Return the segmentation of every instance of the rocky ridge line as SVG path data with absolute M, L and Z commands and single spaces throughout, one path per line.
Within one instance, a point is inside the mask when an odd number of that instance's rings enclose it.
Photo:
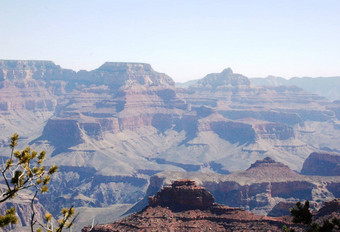
M 175 181 L 169 186 L 165 187 L 155 196 L 149 198 L 150 205 L 141 211 L 126 218 L 111 224 L 93 226 L 93 228 L 87 227 L 83 228 L 82 232 L 134 231 L 213 231 L 281 231 L 284 225 L 294 226 L 292 223 L 283 220 L 279 218 L 274 218 L 263 216 L 259 216 L 238 208 L 233 208 L 223 205 L 216 204 L 211 194 L 203 188 L 196 186 L 195 181 L 185 179 Z M 295 225 L 296 231 L 302 231 L 299 227 Z

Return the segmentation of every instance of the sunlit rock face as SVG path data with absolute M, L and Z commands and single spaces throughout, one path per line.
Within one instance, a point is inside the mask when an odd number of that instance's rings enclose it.
M 17 80 L 27 80 L 31 79 L 38 80 L 69 80 L 75 77 L 76 72 L 68 69 L 64 69 L 50 61 L 23 60 L 0 60 L 0 80 L 6 80 L 10 81 Z
M 53 94 L 49 91 L 49 87 L 46 83 L 47 80 L 51 80 L 63 78 L 68 78 L 75 74 L 75 72 L 68 70 L 64 70 L 57 66 L 53 62 L 47 61 L 30 61 L 0 60 L 0 94 L 1 98 L 0 103 L 0 110 L 3 111 L 19 110 L 40 111 L 54 111 L 57 104 L 56 99 L 54 99 Z
M 167 85 L 174 86 L 174 81 L 168 76 L 162 73 L 155 72 L 149 64 L 139 63 L 110 62 L 107 62 L 101 66 L 97 69 L 90 72 L 85 71 L 81 71 L 77 73 L 77 78 L 82 81 L 87 81 L 93 83 L 101 83 L 105 85 L 114 86 L 121 86 L 126 84 L 131 85 L 136 84 L 150 86 L 162 85 L 166 86 Z
M 153 207 L 160 206 L 164 207 L 168 207 L 174 210 L 179 211 L 189 209 L 207 209 L 213 206 L 214 200 L 213 196 L 207 191 L 203 188 L 196 186 L 195 181 L 185 179 L 181 180 L 177 180 L 173 182 L 171 186 L 166 186 L 159 192 L 155 196 L 149 197 L 149 206 Z

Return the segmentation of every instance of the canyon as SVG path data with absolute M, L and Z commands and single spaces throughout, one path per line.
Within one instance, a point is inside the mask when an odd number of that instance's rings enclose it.
M 187 179 L 174 180 L 170 185 L 164 187 L 154 196 L 149 196 L 149 205 L 142 210 L 114 223 L 84 227 L 81 232 L 87 232 L 91 231 L 95 232 L 124 231 L 282 231 L 284 226 L 297 231 L 305 231 L 304 225 L 292 223 L 292 216 L 280 217 L 259 216 L 242 209 L 215 203 L 212 194 L 204 188 L 196 185 L 195 181 Z M 340 201 L 337 199 L 326 203 L 319 211 L 313 213 L 313 217 L 315 221 L 334 218 L 340 219 Z M 335 231 L 340 228 L 336 225 Z
M 302 175 L 293 171 L 287 166 L 268 157 L 253 163 L 249 168 L 243 171 L 239 171 L 224 175 L 213 173 L 181 172 L 169 171 L 158 173 L 151 177 L 149 186 L 145 198 L 135 205 L 130 211 L 131 212 L 140 210 L 148 205 L 147 196 L 153 196 L 165 186 L 171 185 L 174 180 L 181 179 L 189 179 L 193 180 L 208 191 L 214 196 L 216 203 L 230 206 L 231 207 L 240 207 L 253 213 L 259 215 L 282 216 L 290 214 L 289 210 L 297 201 L 310 200 L 312 210 L 319 210 L 325 201 L 330 201 L 335 198 L 339 198 L 340 180 L 340 176 L 328 176 Z
M 289 191 L 293 185 L 299 188 L 298 193 L 292 198 L 301 200 L 310 199 L 316 202 L 316 208 L 320 207 L 321 202 L 338 196 L 338 158 L 331 158 L 332 177 L 315 177 L 306 175 L 324 175 L 324 171 L 317 167 L 318 161 L 304 162 L 311 153 L 339 153 L 340 147 L 338 140 L 340 133 L 340 105 L 338 101 L 333 101 L 295 86 L 256 86 L 250 79 L 227 68 L 220 73 L 209 74 L 186 88 L 177 86 L 173 80 L 165 74 L 154 71 L 148 63 L 120 63 L 108 62 L 93 71 L 75 71 L 62 68 L 50 61 L 30 61 L 0 60 L 0 151 L 4 160 L 9 154 L 9 136 L 15 132 L 20 135 L 19 147 L 31 146 L 35 150 L 47 150 L 46 165 L 57 164 L 60 169 L 51 182 L 50 192 L 39 197 L 40 203 L 56 216 L 62 205 L 95 210 L 115 205 L 123 205 L 127 208 L 145 197 L 158 191 L 163 186 L 164 176 L 175 177 L 190 175 L 212 193 L 218 203 L 224 203 L 232 207 L 241 207 L 263 215 L 269 214 L 274 207 L 294 193 Z M 271 165 L 282 171 L 278 177 L 256 171 L 258 177 L 251 172 L 260 168 L 275 170 Z M 129 212 L 137 209 L 138 202 Z M 262 163 L 256 163 L 257 160 L 266 160 Z
M 153 197 L 149 198 L 149 206 L 141 211 L 115 223 L 82 228 L 82 232 L 93 231 L 93 232 L 116 231 L 196 231 L 278 231 L 282 231 L 282 226 L 287 225 L 292 226 L 292 223 L 286 222 L 280 219 L 255 215 L 243 210 L 222 205 L 215 204 L 214 199 L 210 193 L 203 188 L 196 186 L 194 181 L 185 179 L 175 181 L 172 185 L 165 187 Z M 298 231 L 302 230 L 297 227 Z

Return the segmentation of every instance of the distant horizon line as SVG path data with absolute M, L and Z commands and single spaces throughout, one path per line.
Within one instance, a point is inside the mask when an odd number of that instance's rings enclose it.
M 63 68 L 63 66 L 58 64 L 54 61 L 53 60 L 41 59 L 0 59 L 0 62 L 5 61 L 10 61 L 31 62 L 48 62 L 52 63 L 57 66 L 61 67 L 62 69 L 71 70 L 75 72 L 83 71 L 87 71 L 88 72 L 93 71 L 108 63 L 121 64 L 130 64 L 149 65 L 154 71 L 165 74 L 172 78 L 173 79 L 172 77 L 167 74 L 166 73 L 157 71 L 153 69 L 152 64 L 144 62 L 140 62 L 132 61 L 133 62 L 125 61 L 106 61 L 101 65 L 94 69 L 77 69 L 79 70 L 72 68 Z M 244 74 L 240 73 L 236 73 L 234 74 L 239 74 L 244 76 L 250 79 L 259 78 L 259 79 L 274 78 L 280 78 L 288 81 L 289 80 L 296 78 L 302 79 L 303 78 L 310 78 L 314 79 L 323 78 L 340 78 L 340 74 L 339 76 L 294 76 L 286 78 L 281 76 L 277 76 L 272 74 L 267 74 L 269 75 L 260 77 L 262 76 L 256 77 L 258 76 L 250 77 L 244 75 Z M 173 80 L 177 83 L 181 83 L 183 84 L 188 82 L 193 81 L 199 80 L 210 74 L 217 74 L 222 72 L 226 69 L 231 69 L 232 71 L 234 70 L 230 67 L 226 67 L 220 72 L 214 72 L 206 74 L 202 77 L 201 78 L 193 79 L 181 82 Z

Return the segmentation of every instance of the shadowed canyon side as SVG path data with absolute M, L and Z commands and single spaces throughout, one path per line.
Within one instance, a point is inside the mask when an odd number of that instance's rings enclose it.
M 312 175 L 333 176 L 340 176 L 340 153 L 328 152 L 313 152 L 305 161 L 303 167 L 301 171 L 302 174 L 307 175 Z
M 220 73 L 209 74 L 187 89 L 176 87 L 173 80 L 165 74 L 154 71 L 149 64 L 137 63 L 118 63 L 108 62 L 93 71 L 75 71 L 64 69 L 50 61 L 14 61 L 0 60 L 0 126 L 3 132 L 0 136 L 0 149 L 4 155 L 8 153 L 8 137 L 16 131 L 21 137 L 21 144 L 31 146 L 38 150 L 46 150 L 48 163 L 60 166 L 60 172 L 53 178 L 50 192 L 39 199 L 42 203 L 56 202 L 47 206 L 52 213 L 59 213 L 61 205 L 74 203 L 76 207 L 106 207 L 113 204 L 132 204 L 144 196 L 147 190 L 150 176 L 163 171 L 186 172 L 184 171 L 226 174 L 245 169 L 257 160 L 269 156 L 296 171 L 300 171 L 304 161 L 313 151 L 340 151 L 338 140 L 340 135 L 339 104 L 314 94 L 308 93 L 297 87 L 279 86 L 274 87 L 254 86 L 248 78 L 229 69 L 224 70 Z M 251 208 L 267 213 L 280 199 L 281 195 L 273 200 L 254 193 L 252 199 L 235 201 L 231 206 L 244 206 L 249 203 Z M 300 192 L 302 196 L 310 196 L 306 192 L 315 188 L 313 184 L 303 182 Z M 319 198 L 329 199 L 332 194 L 315 191 Z M 244 187 L 240 184 L 235 184 L 237 190 L 229 194 L 237 196 Z M 256 199 L 263 199 L 263 203 L 258 203 Z M 335 183 L 332 189 L 338 189 Z M 58 195 L 58 201 L 52 200 Z
M 280 218 L 274 218 L 256 215 L 238 208 L 234 208 L 214 203 L 214 199 L 212 195 L 202 187 L 196 186 L 195 181 L 185 179 L 175 181 L 169 186 L 164 187 L 157 195 L 149 198 L 149 205 L 141 211 L 126 218 L 111 224 L 93 226 L 93 228 L 87 227 L 83 228 L 81 232 L 93 231 L 93 232 L 116 231 L 158 231 L 162 230 L 181 231 L 274 231 L 282 231 L 283 225 L 294 226 L 297 231 L 302 231 L 302 229 L 288 221 L 285 221 Z

